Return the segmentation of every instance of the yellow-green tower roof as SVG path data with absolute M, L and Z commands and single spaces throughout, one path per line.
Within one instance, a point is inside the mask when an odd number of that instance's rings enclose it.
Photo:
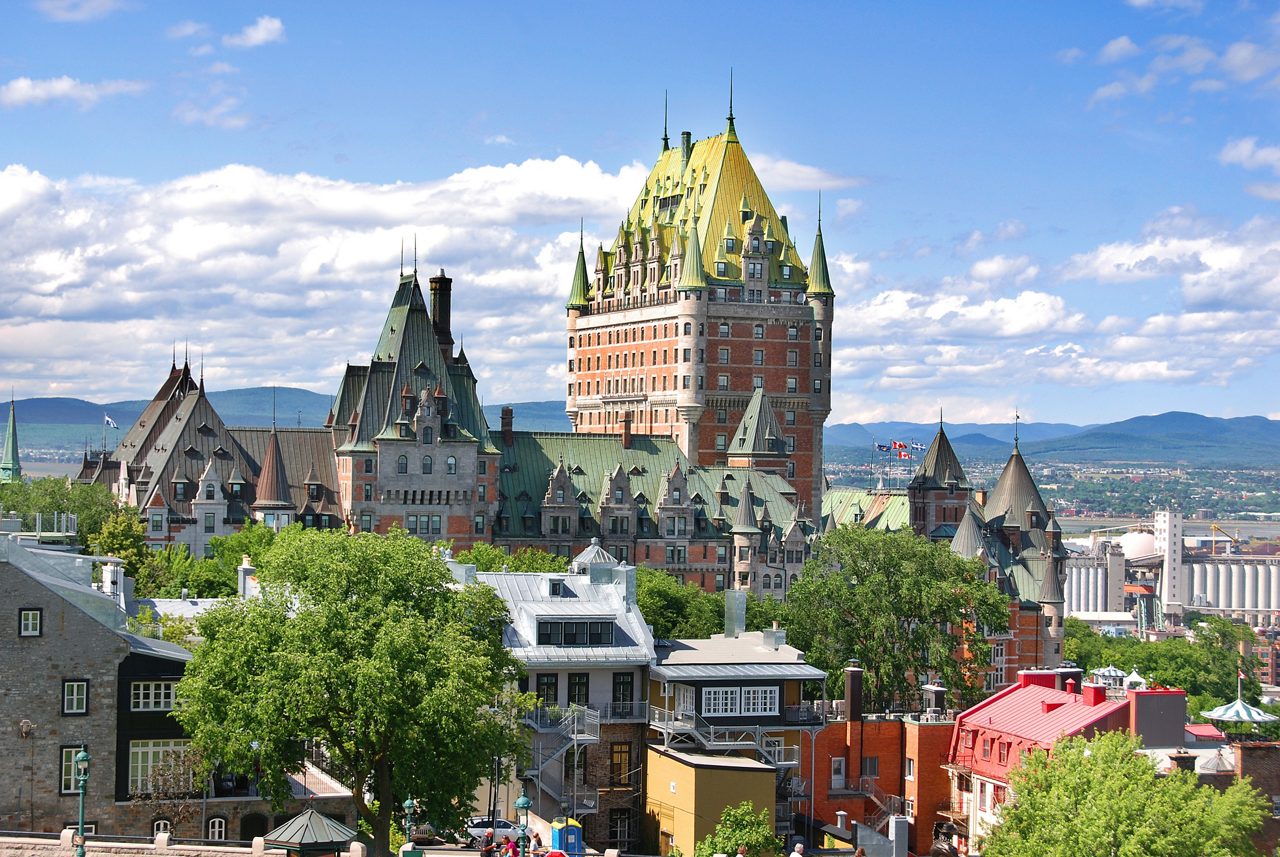
M 580 242 L 575 271 L 570 294 L 566 307 L 568 309 L 585 309 L 588 305 L 588 295 L 589 283 L 585 260 L 582 234 L 580 230 Z
M 831 283 L 821 228 L 820 215 L 818 225 L 810 267 L 808 286 L 805 293 L 812 295 L 817 295 L 821 294 L 830 295 L 834 294 Z

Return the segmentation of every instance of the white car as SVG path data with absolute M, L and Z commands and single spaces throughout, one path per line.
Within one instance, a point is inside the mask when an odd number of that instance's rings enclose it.
M 490 827 L 494 828 L 494 838 L 495 844 L 500 843 L 504 834 L 514 840 L 519 836 L 519 826 L 515 823 L 502 818 L 497 818 L 490 820 L 489 816 L 473 816 L 467 820 L 466 831 L 472 842 L 478 844 L 483 838 Z

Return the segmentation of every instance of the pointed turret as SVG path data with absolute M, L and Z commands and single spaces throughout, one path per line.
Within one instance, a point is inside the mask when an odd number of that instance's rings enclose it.
M 696 223 L 691 225 L 683 259 L 679 288 L 684 289 L 698 289 L 707 287 L 706 275 L 703 268 L 701 246 Z
M 5 433 L 5 438 L 3 455 L 0 459 L 0 483 L 20 482 L 22 478 L 16 423 L 16 403 L 11 393 L 11 400 Z
M 952 487 L 966 491 L 970 486 L 961 464 L 941 425 L 933 441 L 916 471 L 908 487 L 913 488 L 938 490 Z
M 776 456 L 782 454 L 781 443 L 781 428 L 764 392 L 763 388 L 756 388 L 745 410 L 737 431 L 729 444 L 728 451 L 731 456 L 749 455 L 754 456 Z
M 269 436 L 266 451 L 262 462 L 257 484 L 256 496 L 253 504 L 254 508 L 292 506 L 287 478 L 277 431 L 273 428 Z
M 585 310 L 588 306 L 588 299 L 589 281 L 586 266 L 582 235 L 580 230 L 580 241 L 575 270 L 569 298 L 566 304 L 566 310 Z
M 829 271 L 821 228 L 820 214 L 809 271 L 809 279 L 806 294 L 811 295 L 833 295 Z
M 1047 509 L 1016 442 L 1013 451 L 984 506 L 984 513 L 988 522 L 994 522 L 998 519 L 1003 519 L 1002 526 L 1011 526 L 1026 529 L 1026 513 L 1037 513 L 1042 519 L 1047 518 Z
M 754 496 L 748 479 L 744 484 L 743 490 L 738 503 L 731 532 L 735 534 L 757 534 L 761 532 L 757 524 L 754 509 Z
M 952 552 L 966 559 L 977 557 L 983 549 L 983 542 L 981 530 L 981 523 L 973 509 L 968 508 L 950 544 Z

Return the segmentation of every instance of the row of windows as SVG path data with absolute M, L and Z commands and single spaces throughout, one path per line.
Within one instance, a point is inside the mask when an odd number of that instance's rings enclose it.
M 702 715 L 707 716 L 745 716 L 749 715 L 764 716 L 779 714 L 779 689 L 775 686 L 760 686 L 758 687 L 736 687 L 704 688 L 702 692 Z
M 610 621 L 539 621 L 537 625 L 537 645 L 574 646 L 612 645 L 614 638 L 614 623 Z
M 615 335 L 613 330 L 603 332 L 587 333 L 579 336 L 569 335 L 568 348 L 608 345 L 615 345 Z M 616 344 L 624 344 L 632 342 L 641 342 L 646 340 L 644 326 L 638 326 L 638 337 L 630 336 L 630 328 L 625 327 L 618 331 L 616 338 Z M 727 322 L 721 322 L 716 329 L 718 337 L 731 337 L 731 325 Z M 799 325 L 790 324 L 787 331 L 787 339 L 795 341 L 800 338 Z M 753 339 L 765 339 L 765 324 L 755 324 L 752 329 Z M 666 340 L 680 331 L 678 325 L 675 332 L 671 331 L 668 324 L 662 324 L 662 338 Z M 694 335 L 692 323 L 686 322 L 683 326 L 683 335 L 688 336 Z M 820 342 L 823 338 L 821 325 L 816 325 L 813 338 Z M 705 335 L 705 325 L 699 322 L 696 335 L 701 336 Z M 652 340 L 659 340 L 657 324 L 652 327 Z M 365 472 L 373 472 L 370 468 Z
M 409 459 L 407 455 L 401 454 L 397 460 L 397 474 L 403 475 L 408 473 L 409 469 Z M 423 455 L 421 461 L 421 474 L 433 474 L 433 458 L 429 455 Z M 457 472 L 457 460 L 455 456 L 449 456 L 446 460 L 446 473 L 454 476 Z M 372 486 L 368 485 L 370 491 Z

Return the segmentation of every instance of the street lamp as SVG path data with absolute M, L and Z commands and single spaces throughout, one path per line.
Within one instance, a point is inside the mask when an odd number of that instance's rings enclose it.
M 84 824 L 85 814 L 84 805 L 90 771 L 91 757 L 83 746 L 74 757 L 75 778 L 78 785 L 79 799 L 79 805 L 78 828 L 75 840 L 75 857 L 85 857 L 85 847 Z
M 412 843 L 413 827 L 413 815 L 415 807 L 415 800 L 410 797 L 404 801 L 403 806 L 405 817 L 405 837 L 407 843 Z
M 519 853 L 520 857 L 527 857 L 529 840 L 528 833 L 528 817 L 532 802 L 522 787 L 522 795 L 515 800 L 513 805 L 520 823 L 520 831 L 518 841 Z

